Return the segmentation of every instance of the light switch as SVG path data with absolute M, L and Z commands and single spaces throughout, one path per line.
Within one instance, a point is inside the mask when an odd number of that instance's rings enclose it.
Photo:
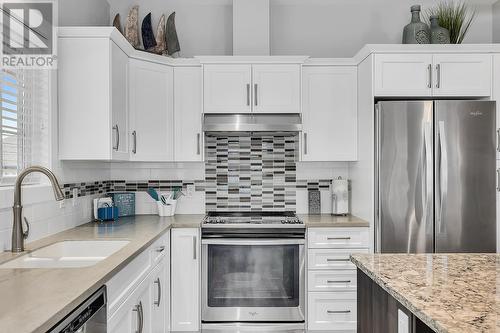
M 410 319 L 408 315 L 403 311 L 399 309 L 398 310 L 398 333 L 410 333 Z

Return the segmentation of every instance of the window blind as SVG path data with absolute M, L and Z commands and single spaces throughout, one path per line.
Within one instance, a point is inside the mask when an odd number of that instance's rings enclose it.
M 47 131 L 48 123 L 49 97 L 49 76 L 47 70 L 18 70 L 2 69 L 0 73 L 1 77 L 1 95 L 0 158 L 0 185 L 12 184 L 20 171 L 28 166 L 36 164 L 48 164 L 48 135 Z M 32 177 L 26 181 L 37 182 L 36 178 Z

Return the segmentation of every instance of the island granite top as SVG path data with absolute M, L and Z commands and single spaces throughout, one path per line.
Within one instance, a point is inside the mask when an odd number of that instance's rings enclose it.
M 393 297 L 437 333 L 473 333 L 500 332 L 500 254 L 374 254 L 368 255 L 356 254 L 351 256 L 352 262 Z

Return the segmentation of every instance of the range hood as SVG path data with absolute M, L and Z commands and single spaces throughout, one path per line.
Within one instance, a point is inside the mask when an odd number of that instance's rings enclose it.
M 298 132 L 302 130 L 302 122 L 300 114 L 204 114 L 203 131 L 206 132 Z

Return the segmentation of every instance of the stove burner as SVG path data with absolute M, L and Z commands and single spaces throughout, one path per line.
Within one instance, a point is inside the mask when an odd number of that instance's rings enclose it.
M 210 212 L 205 218 L 203 223 L 206 224 L 249 224 L 284 225 L 291 225 L 289 224 L 300 225 L 304 223 L 292 212 L 223 212 L 219 213 L 215 212 Z

